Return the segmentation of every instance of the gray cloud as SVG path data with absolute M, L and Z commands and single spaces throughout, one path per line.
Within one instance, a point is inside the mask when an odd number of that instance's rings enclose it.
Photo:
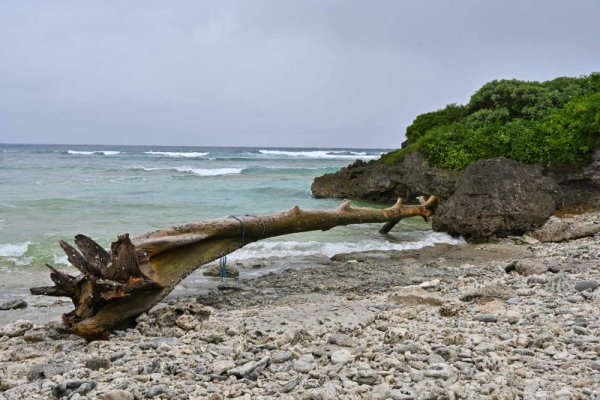
M 552 1 L 273 1 L 161 2 L 157 1 L 79 2 L 14 1 L 0 4 L 0 142 L 277 146 L 397 147 L 402 140 L 404 129 L 416 115 L 454 102 L 465 103 L 473 91 L 490 79 L 511 78 L 542 80 L 564 75 L 575 76 L 599 70 L 600 60 L 600 2 L 579 0 L 566 2 Z

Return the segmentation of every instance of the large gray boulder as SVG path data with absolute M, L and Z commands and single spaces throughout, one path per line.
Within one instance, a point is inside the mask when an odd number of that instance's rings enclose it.
M 495 159 L 481 160 L 467 167 L 457 180 L 455 193 L 439 206 L 433 221 L 433 229 L 456 235 L 460 235 L 471 241 L 484 240 L 493 235 L 501 237 L 513 234 L 521 234 L 541 226 L 561 204 L 560 189 L 553 179 L 542 175 L 541 168 L 501 157 Z
M 456 178 L 458 174 L 452 171 L 428 167 L 424 155 L 418 152 L 407 154 L 400 165 L 387 165 L 379 161 L 372 161 L 368 163 L 357 161 L 335 173 L 328 174 L 315 178 L 311 188 L 313 195 L 319 198 L 353 198 L 384 202 L 395 202 L 399 196 L 407 200 L 413 200 L 416 196 L 434 194 L 442 200 L 448 198 L 453 192 Z

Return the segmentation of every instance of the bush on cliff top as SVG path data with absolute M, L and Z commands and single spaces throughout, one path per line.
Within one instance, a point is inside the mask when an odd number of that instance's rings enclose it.
M 477 160 L 502 156 L 526 163 L 550 165 L 586 163 L 593 149 L 600 146 L 600 72 L 577 78 L 562 77 L 546 82 L 530 82 L 515 80 L 503 80 L 487 83 L 473 95 L 467 105 L 451 104 L 440 110 L 419 115 L 406 130 L 407 146 L 382 156 L 382 162 L 389 164 L 398 164 L 408 152 L 421 151 L 426 155 L 429 165 L 450 170 L 460 170 Z

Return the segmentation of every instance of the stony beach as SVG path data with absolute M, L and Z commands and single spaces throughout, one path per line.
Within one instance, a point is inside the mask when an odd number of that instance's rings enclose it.
M 274 399 L 600 399 L 600 234 L 600 215 L 592 213 L 561 221 L 554 217 L 535 236 L 546 243 L 529 236 L 511 237 L 482 244 L 438 245 L 418 250 L 341 254 L 331 258 L 320 256 L 256 259 L 233 265 L 241 271 L 259 271 L 279 263 L 289 269 L 251 279 L 215 279 L 214 288 L 194 294 L 194 285 L 186 282 L 164 303 L 139 318 L 136 328 L 117 332 L 107 341 L 88 342 L 65 331 L 58 319 L 63 306 L 40 308 L 40 313 L 55 313 L 57 321 L 38 325 L 35 320 L 17 320 L 0 328 L 0 398 L 13 399 L 67 398 L 72 399 Z

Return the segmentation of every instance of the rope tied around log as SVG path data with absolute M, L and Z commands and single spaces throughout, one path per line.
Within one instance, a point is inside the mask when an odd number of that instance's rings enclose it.
M 246 215 L 238 217 L 234 215 L 227 216 L 235 219 L 240 222 L 241 226 L 241 236 L 239 248 L 241 248 L 244 246 L 245 234 L 245 224 L 244 217 L 252 217 L 259 218 L 255 215 L 250 215 L 246 214 Z M 223 256 L 220 260 L 220 274 L 222 282 L 228 275 L 227 265 L 227 257 Z M 262 225 L 262 230 L 261 234 L 257 237 L 255 241 L 260 240 L 264 235 L 266 230 L 266 226 L 263 219 L 259 219 Z

